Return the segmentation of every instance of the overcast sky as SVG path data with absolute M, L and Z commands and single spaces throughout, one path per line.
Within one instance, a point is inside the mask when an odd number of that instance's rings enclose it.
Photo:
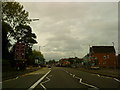
M 33 49 L 39 50 L 39 46 L 41 46 L 41 51 L 44 55 L 45 59 L 48 60 L 52 59 L 59 60 L 60 58 L 71 57 L 77 56 L 77 57 L 81 58 L 87 54 L 89 45 L 92 46 L 109 46 L 113 45 L 112 42 L 114 42 L 116 52 L 118 52 L 118 48 L 117 50 L 118 44 L 118 3 L 102 2 L 76 2 L 72 3 L 68 2 L 56 2 L 58 3 L 52 2 L 25 2 L 21 2 L 21 3 L 24 7 L 25 10 L 29 12 L 29 18 L 37 18 L 41 19 L 39 21 L 35 21 L 30 24 L 34 33 L 36 33 L 37 37 L 38 44 L 34 45 Z

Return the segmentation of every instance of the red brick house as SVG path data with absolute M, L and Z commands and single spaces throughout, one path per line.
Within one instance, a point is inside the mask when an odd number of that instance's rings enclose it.
M 117 68 L 119 68 L 120 70 L 120 54 L 119 54 L 116 56 L 117 60 Z
M 92 46 L 91 48 L 90 46 L 89 53 L 91 58 L 91 62 L 93 60 L 97 60 L 97 65 L 101 67 L 113 67 L 111 68 L 116 67 L 116 53 L 114 47 L 115 46 Z

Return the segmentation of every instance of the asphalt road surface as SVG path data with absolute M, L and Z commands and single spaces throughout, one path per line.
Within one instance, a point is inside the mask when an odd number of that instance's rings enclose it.
M 28 90 L 32 90 L 32 89 L 34 90 L 40 88 L 44 89 L 53 88 L 89 88 L 93 89 L 92 88 L 96 89 L 103 88 L 120 88 L 119 85 L 120 87 L 120 81 L 117 79 L 110 77 L 101 76 L 97 74 L 95 74 L 89 73 L 74 69 L 70 68 L 60 67 L 54 67 L 50 68 L 44 68 L 41 70 L 36 71 L 31 73 L 26 74 L 20 77 L 17 77 L 13 79 L 8 80 L 3 82 L 3 88 L 27 88 Z

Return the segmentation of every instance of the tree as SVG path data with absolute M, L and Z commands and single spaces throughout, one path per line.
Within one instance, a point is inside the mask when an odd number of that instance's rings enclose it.
M 13 29 L 11 28 L 12 27 L 8 24 L 2 21 L 2 56 L 3 54 L 2 58 L 5 59 L 9 58 L 9 50 L 8 50 L 11 45 L 9 41 L 10 41 L 7 37 L 8 32 Z
M 7 27 L 8 25 L 8 29 L 4 29 L 4 33 L 3 31 L 4 34 L 2 38 L 2 39 L 6 39 L 2 41 L 4 42 L 2 43 L 6 46 L 5 47 L 10 47 L 7 45 L 10 45 L 10 40 L 13 40 L 14 39 L 16 44 L 16 42 L 22 42 L 26 43 L 27 46 L 26 51 L 26 59 L 29 59 L 29 57 L 32 53 L 32 48 L 33 44 L 37 43 L 36 39 L 35 41 L 36 37 L 35 33 L 32 33 L 32 30 L 30 26 L 29 25 L 32 20 L 30 19 L 28 19 L 28 14 L 29 16 L 28 12 L 23 9 L 23 5 L 22 5 L 18 2 L 2 2 L 2 22 L 4 22 L 4 24 L 3 28 L 7 28 L 6 25 Z M 15 44 L 14 44 L 11 50 L 11 53 L 10 53 L 12 57 L 11 56 L 12 60 L 14 58 L 14 54 Z M 3 50 L 6 52 L 5 48 Z M 8 50 L 10 48 L 7 48 L 7 52 Z M 7 54 L 2 54 L 5 55 Z
M 19 31 L 16 27 L 23 25 L 25 25 L 30 24 L 31 20 L 32 19 L 28 19 L 28 14 L 29 16 L 28 12 L 23 9 L 23 5 L 22 5 L 18 2 L 2 2 L 2 13 L 3 17 L 2 15 L 2 21 L 8 23 L 11 27 L 12 28 L 7 34 L 7 38 L 11 39 L 11 37 L 15 37 L 13 38 L 16 39 L 16 33 L 20 31 L 20 28 Z
M 9 23 L 12 28 L 15 29 L 15 27 L 19 25 L 20 24 L 25 24 L 30 23 L 30 21 L 32 20 L 28 19 L 28 12 L 23 9 L 23 5 L 22 5 L 18 2 L 2 2 L 2 10 L 3 20 L 8 23 Z
M 25 43 L 30 47 L 34 46 L 32 45 L 38 42 L 36 40 L 35 41 L 36 37 L 35 33 L 32 33 L 32 30 L 30 26 L 28 25 L 21 25 L 20 23 L 20 25 L 16 27 L 16 34 L 14 38 L 16 40 L 19 42 L 24 42 Z
M 30 64 L 34 64 L 36 56 L 37 57 L 42 57 L 40 59 L 44 61 L 45 63 L 45 60 L 43 54 L 41 52 L 34 50 L 33 50 L 31 55 L 29 56 L 30 60 Z

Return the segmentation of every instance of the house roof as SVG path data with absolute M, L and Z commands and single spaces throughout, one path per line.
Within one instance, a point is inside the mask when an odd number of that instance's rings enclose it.
M 94 46 L 90 47 L 90 52 L 93 51 L 95 53 L 115 53 L 115 51 L 114 46 Z

